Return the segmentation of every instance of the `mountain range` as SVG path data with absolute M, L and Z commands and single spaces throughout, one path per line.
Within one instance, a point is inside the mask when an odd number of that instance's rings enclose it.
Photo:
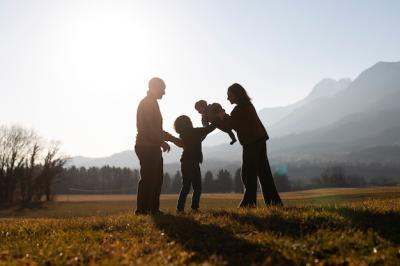
M 270 136 L 268 144 L 268 152 L 272 163 L 278 163 L 305 160 L 320 161 L 395 162 L 400 160 L 400 62 L 380 62 L 363 71 L 353 82 L 347 78 L 338 80 L 324 79 L 319 82 L 304 99 L 287 106 L 260 109 L 258 113 Z M 241 155 L 241 147 L 238 143 L 230 147 L 228 143 L 228 136 L 224 133 L 218 133 L 209 136 L 205 141 L 203 149 L 205 161 L 202 169 L 216 170 L 221 168 L 234 169 L 240 165 Z M 73 157 L 68 165 L 83 166 L 87 167 L 92 166 L 115 165 L 114 166 L 135 168 L 139 166 L 137 158 L 130 149 L 104 158 Z M 173 148 L 170 153 L 164 156 L 165 166 L 166 171 L 172 172 L 179 169 L 179 160 L 181 149 Z

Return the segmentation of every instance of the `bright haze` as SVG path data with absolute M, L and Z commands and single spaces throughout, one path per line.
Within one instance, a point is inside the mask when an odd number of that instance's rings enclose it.
M 188 114 L 199 127 L 201 119 L 192 106 L 201 99 L 221 103 L 228 112 L 232 109 L 225 97 L 227 87 L 237 81 L 247 88 L 257 109 L 267 107 L 288 105 L 306 96 L 315 84 L 324 78 L 356 78 L 361 71 L 379 61 L 394 61 L 400 59 L 400 1 L 178 1 L 26 1 L 2 0 L 0 6 L 0 124 L 18 124 L 35 129 L 41 136 L 62 141 L 64 149 L 69 155 L 102 156 L 133 148 L 136 132 L 135 116 L 138 103 L 146 94 L 148 80 L 155 75 L 163 78 L 167 84 L 166 94 L 160 103 L 165 129 L 173 133 L 172 124 L 177 115 Z

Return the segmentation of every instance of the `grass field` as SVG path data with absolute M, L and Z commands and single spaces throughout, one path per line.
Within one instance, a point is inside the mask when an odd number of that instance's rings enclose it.
M 355 189 L 328 189 L 286 193 L 281 193 L 285 207 L 264 207 L 259 201 L 259 208 L 250 210 L 238 210 L 236 206 L 240 200 L 240 195 L 234 194 L 204 195 L 201 202 L 202 212 L 179 215 L 174 214 L 176 195 L 167 195 L 162 197 L 161 206 L 166 213 L 162 215 L 150 216 L 134 216 L 133 211 L 135 198 L 129 195 L 109 196 L 59 196 L 55 202 L 32 206 L 0 206 L 0 264 L 31 265 L 80 265 L 84 264 L 131 265 L 185 265 L 189 264 L 220 265 L 303 265 L 307 264 L 314 265 L 400 265 L 400 187 L 395 187 Z

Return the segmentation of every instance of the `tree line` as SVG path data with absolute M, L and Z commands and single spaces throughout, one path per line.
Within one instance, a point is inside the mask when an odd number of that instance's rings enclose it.
M 140 174 L 138 169 L 123 168 L 106 166 L 102 167 L 78 168 L 74 166 L 65 169 L 57 176 L 52 187 L 53 194 L 136 194 L 137 190 L 137 185 L 140 178 Z M 206 171 L 202 178 L 202 191 L 205 193 L 243 193 L 243 186 L 241 176 L 241 168 L 238 168 L 233 175 L 227 169 L 220 169 L 215 176 L 211 171 Z M 174 194 L 179 193 L 182 185 L 182 176 L 180 171 L 172 174 L 164 172 L 162 190 L 162 194 Z M 281 175 L 275 174 L 274 179 L 279 191 L 290 191 L 290 182 L 287 175 Z
M 123 168 L 106 166 L 100 168 L 96 167 L 87 168 L 83 167 L 77 168 L 73 166 L 59 174 L 54 183 L 52 189 L 55 194 L 136 194 L 137 188 L 137 184 L 140 178 L 140 174 L 138 169 Z M 341 187 L 391 186 L 400 184 L 400 181 L 389 178 L 376 178 L 368 179 L 347 173 L 344 167 L 337 165 L 332 165 L 323 169 L 319 176 L 306 179 L 293 180 L 289 178 L 287 170 L 276 169 L 273 176 L 277 188 L 279 192 L 293 191 L 300 190 L 318 188 Z M 202 178 L 202 191 L 205 193 L 243 193 L 243 187 L 241 177 L 241 170 L 239 167 L 233 174 L 225 169 L 220 169 L 215 175 L 210 171 L 206 171 Z M 164 174 L 162 189 L 162 194 L 174 194 L 180 192 L 182 181 L 181 171 L 178 171 L 173 174 L 167 173 Z
M 334 165 L 324 168 L 319 176 L 313 177 L 307 180 L 303 180 L 301 179 L 291 182 L 291 190 L 299 190 L 319 188 L 340 187 L 348 187 L 355 188 L 359 187 L 378 186 L 395 186 L 400 185 L 400 179 L 396 178 L 378 175 L 374 177 L 367 178 L 354 174 L 349 174 L 345 167 L 340 165 Z
M 211 171 L 206 171 L 202 179 L 202 192 L 207 193 L 229 193 L 233 192 L 238 193 L 243 193 L 243 187 L 241 179 L 241 171 L 239 168 L 235 173 L 233 177 L 230 172 L 224 169 L 220 169 L 215 177 Z M 182 180 L 181 172 L 178 171 L 171 177 L 169 173 L 165 173 L 163 183 L 162 189 L 162 193 L 169 194 L 179 193 L 181 188 Z
M 137 185 L 140 178 L 140 174 L 138 169 L 133 169 L 105 166 L 100 168 L 96 167 L 87 168 L 83 167 L 78 168 L 73 166 L 65 169 L 57 176 L 52 187 L 54 194 L 136 194 L 137 190 Z M 203 178 L 202 188 L 204 193 L 223 193 L 236 192 L 241 193 L 243 189 L 241 178 L 241 172 L 238 168 L 233 178 L 229 170 L 221 169 L 215 177 L 211 171 L 206 172 Z M 179 171 L 172 175 L 165 173 L 163 178 L 162 193 L 169 194 L 177 193 L 181 190 L 182 179 L 181 172 Z
M 60 142 L 50 141 L 45 141 L 32 130 L 28 130 L 19 126 L 0 126 L 0 203 L 10 203 L 15 201 L 24 202 L 30 202 L 44 200 L 50 200 L 52 194 L 135 194 L 140 176 L 138 169 L 123 168 L 106 166 L 102 167 L 78 168 L 73 166 L 68 168 L 63 167 L 68 158 L 60 153 Z M 277 189 L 281 192 L 316 188 L 337 187 L 391 186 L 400 184 L 400 164 L 364 164 L 324 165 L 311 163 L 303 164 L 289 164 L 284 167 L 275 167 L 274 178 Z M 202 179 L 202 190 L 206 193 L 243 193 L 243 188 L 241 177 L 241 168 L 232 173 L 225 169 L 221 169 L 214 174 L 210 171 L 206 171 Z M 181 187 L 182 179 L 181 174 L 178 170 L 175 174 L 165 173 L 162 188 L 162 193 L 178 193 Z M 301 174 L 302 178 L 289 178 L 290 173 L 295 176 Z M 310 177 L 317 170 L 321 171 L 318 176 Z

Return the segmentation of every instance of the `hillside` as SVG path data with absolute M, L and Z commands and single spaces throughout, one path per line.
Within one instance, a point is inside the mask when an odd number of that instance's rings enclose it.
M 400 62 L 379 62 L 361 73 L 354 81 L 344 79 L 337 81 L 330 79 L 325 79 L 318 83 L 307 97 L 296 103 L 285 107 L 260 109 L 259 115 L 266 125 L 271 138 L 268 144 L 268 150 L 271 160 L 279 161 L 316 160 L 361 161 L 373 158 L 378 162 L 397 161 L 396 153 L 386 153 L 387 150 L 396 149 L 400 144 L 400 109 L 399 105 L 400 97 Z M 231 147 L 227 142 L 228 137 L 224 132 L 207 137 L 203 149 L 205 161 L 202 169 L 215 169 L 216 164 L 220 168 L 236 167 L 241 159 L 241 146 L 237 143 Z M 138 167 L 137 156 L 131 151 L 125 151 L 105 158 L 92 158 L 76 157 L 71 160 L 70 165 L 74 164 L 78 166 L 93 166 L 112 165 L 124 167 Z M 170 153 L 164 155 L 164 161 L 167 169 L 174 170 L 179 168 L 180 148 L 173 147 Z M 219 141 L 225 144 L 210 145 Z M 374 156 L 370 156 L 372 149 L 376 152 Z
M 399 99 L 400 91 L 400 62 L 390 63 L 381 62 L 364 71 L 345 89 L 330 97 L 323 97 L 315 100 L 296 109 L 287 116 L 272 126 L 269 130 L 273 136 L 281 136 L 296 133 L 308 132 L 326 126 L 355 113 L 369 112 L 372 110 L 383 110 L 394 107 L 394 98 Z

